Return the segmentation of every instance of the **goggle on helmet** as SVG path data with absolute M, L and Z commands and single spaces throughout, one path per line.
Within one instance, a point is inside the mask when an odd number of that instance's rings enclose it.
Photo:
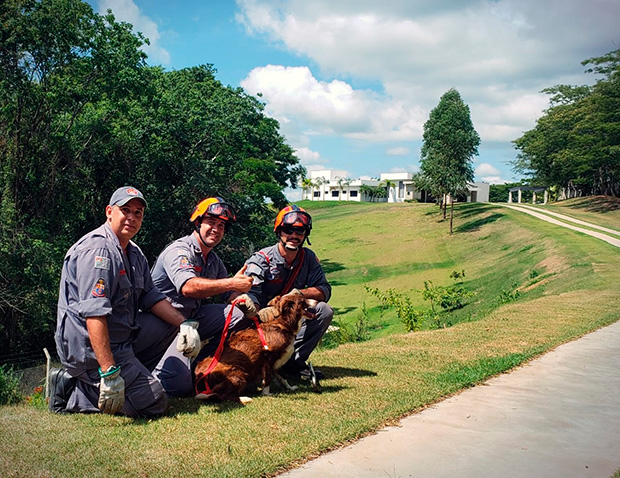
M 276 217 L 274 225 L 274 232 L 277 232 L 278 228 L 283 226 L 298 227 L 303 227 L 306 231 L 306 235 L 309 235 L 312 228 L 312 218 L 305 210 L 295 205 L 291 206 L 287 206 L 280 211 Z
M 206 215 L 218 218 L 224 221 L 226 232 L 236 221 L 236 214 L 234 208 L 219 197 L 211 197 L 200 202 L 194 209 L 189 220 L 193 223 L 202 217 Z

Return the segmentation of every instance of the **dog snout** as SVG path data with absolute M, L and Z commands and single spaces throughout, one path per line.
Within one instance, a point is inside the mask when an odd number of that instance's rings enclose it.
M 314 319 L 317 315 L 316 310 L 316 306 L 318 305 L 318 301 L 313 299 L 306 299 L 306 307 L 304 307 L 304 314 L 306 317 Z

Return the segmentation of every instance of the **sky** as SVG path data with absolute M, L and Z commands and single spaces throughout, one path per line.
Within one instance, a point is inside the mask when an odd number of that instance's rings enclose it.
M 348 178 L 379 177 L 382 172 L 418 172 L 424 124 L 444 93 L 455 87 L 470 110 L 472 121 L 481 139 L 478 156 L 473 157 L 476 180 L 497 184 L 522 179 L 512 171 L 510 162 L 517 158 L 512 142 L 534 126 L 548 105 L 548 97 L 540 90 L 559 84 L 593 84 L 597 77 L 586 73 L 582 61 L 620 48 L 620 1 L 614 0 L 160 0 L 88 0 L 99 14 L 111 8 L 117 20 L 127 21 L 151 41 L 144 47 L 149 63 L 170 70 L 211 63 L 217 71 L 216 78 L 225 85 L 242 88 L 251 95 L 262 94 L 266 114 L 280 121 L 280 131 L 306 170 L 332 169 L 345 170 Z

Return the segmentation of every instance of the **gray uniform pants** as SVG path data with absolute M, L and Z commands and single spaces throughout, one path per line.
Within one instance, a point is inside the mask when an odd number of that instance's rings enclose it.
M 120 413 L 133 417 L 152 417 L 159 416 L 165 413 L 167 406 L 167 399 L 165 391 L 158 379 L 151 373 L 178 333 L 178 328 L 169 324 L 149 313 L 139 313 L 136 319 L 140 329 L 132 343 L 118 344 L 111 345 L 116 362 L 121 368 L 121 375 L 125 382 L 125 402 Z M 68 401 L 66 412 L 99 412 L 98 404 L 100 378 L 97 370 L 86 370 L 68 369 L 69 373 L 77 379 L 76 386 Z

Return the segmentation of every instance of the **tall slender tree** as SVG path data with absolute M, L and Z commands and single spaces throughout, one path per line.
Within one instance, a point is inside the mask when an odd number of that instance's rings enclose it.
M 421 150 L 421 165 L 420 170 L 430 186 L 434 195 L 444 197 L 443 206 L 443 213 L 445 219 L 447 201 L 451 203 L 450 228 L 450 235 L 453 231 L 453 202 L 456 195 L 465 191 L 474 178 L 473 156 L 477 155 L 480 138 L 471 121 L 469 108 L 463 101 L 458 91 L 452 88 L 441 97 L 439 103 L 431 112 L 429 118 L 424 125 L 423 144 Z

